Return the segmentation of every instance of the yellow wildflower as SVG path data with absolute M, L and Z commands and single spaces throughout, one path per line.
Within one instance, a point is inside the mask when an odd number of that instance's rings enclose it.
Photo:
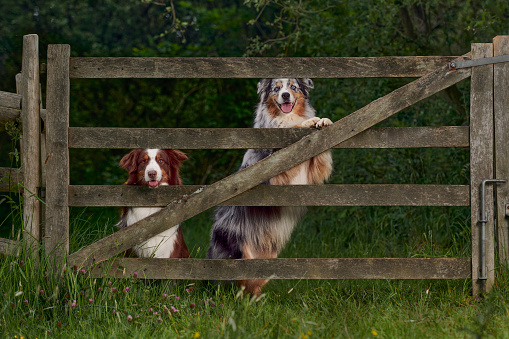
M 374 330 L 371 331 L 371 332 L 373 336 L 378 336 L 378 332 Z
M 313 333 L 312 332 L 308 330 L 307 333 L 308 337 L 309 336 Z
M 199 332 L 195 332 L 193 338 L 199 338 L 200 336 Z

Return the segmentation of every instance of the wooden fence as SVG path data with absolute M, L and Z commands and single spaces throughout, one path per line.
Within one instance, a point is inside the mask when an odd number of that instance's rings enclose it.
M 488 185 L 486 191 L 487 220 L 486 224 L 487 240 L 481 242 L 480 203 L 480 189 L 483 179 L 509 178 L 509 156 L 494 156 L 504 144 L 505 127 L 494 123 L 494 116 L 500 115 L 507 106 L 509 64 L 494 64 L 450 70 L 449 63 L 504 54 L 509 47 L 509 37 L 496 37 L 493 44 L 473 44 L 471 52 L 460 57 L 310 58 L 270 58 L 70 58 L 70 45 L 49 45 L 47 73 L 46 162 L 46 212 L 44 244 L 47 253 L 53 253 L 57 259 L 64 254 L 71 265 L 94 266 L 94 274 L 101 275 L 127 276 L 136 271 L 145 278 L 237 280 L 261 278 L 294 279 L 463 279 L 471 277 L 474 293 L 493 286 L 495 270 L 495 224 L 493 187 Z M 273 259 L 239 260 L 111 258 L 117 254 L 189 218 L 217 205 L 294 206 L 471 206 L 472 240 L 472 258 L 441 258 Z M 295 129 L 192 129 L 78 128 L 69 126 L 70 82 L 72 78 L 261 78 L 266 77 L 352 78 L 373 77 L 418 77 L 418 79 L 359 109 L 325 129 L 318 131 Z M 180 186 L 149 190 L 134 186 L 78 186 L 69 184 L 69 148 L 141 148 L 145 147 L 191 149 L 284 148 L 256 164 L 208 186 Z M 272 186 L 258 185 L 270 178 L 330 148 L 405 148 L 410 147 L 470 147 L 470 165 L 471 185 L 340 185 Z M 371 128 L 376 124 L 407 107 L 471 76 L 470 126 Z M 147 201 L 153 206 L 166 206 L 162 211 L 69 255 L 69 206 L 147 206 Z M 500 255 L 505 258 L 507 219 L 499 206 L 497 235 Z M 497 204 L 505 206 L 509 189 L 503 186 L 497 192 Z M 481 276 L 481 264 L 486 261 L 486 277 Z M 509 152 L 504 148 L 500 154 Z
M 40 117 L 42 112 L 39 75 L 39 53 L 38 36 L 33 34 L 24 36 L 23 43 L 22 73 L 16 76 L 17 93 L 0 92 L 0 124 L 21 118 L 23 136 L 21 141 L 22 169 L 0 168 L 0 191 L 3 192 L 11 190 L 23 193 L 23 228 L 24 234 L 23 239 L 27 250 L 36 252 L 40 238 L 41 212 L 40 204 L 41 189 L 40 144 L 41 137 L 40 128 Z M 10 252 L 18 243 L 5 239 L 0 239 L 0 253 Z

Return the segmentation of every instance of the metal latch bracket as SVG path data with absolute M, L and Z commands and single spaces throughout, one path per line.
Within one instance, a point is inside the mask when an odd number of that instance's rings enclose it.
M 486 226 L 487 220 L 485 204 L 485 188 L 487 183 L 495 183 L 493 184 L 501 183 L 505 183 L 507 180 L 497 179 L 486 179 L 481 182 L 481 199 L 480 214 L 480 218 L 479 222 L 481 225 L 481 275 L 477 278 L 480 280 L 488 280 L 487 274 L 486 261 Z
M 451 70 L 485 65 L 498 63 L 509 62 L 509 55 L 501 55 L 503 56 L 489 57 L 476 59 L 468 60 L 453 62 L 449 63 L 449 69 Z

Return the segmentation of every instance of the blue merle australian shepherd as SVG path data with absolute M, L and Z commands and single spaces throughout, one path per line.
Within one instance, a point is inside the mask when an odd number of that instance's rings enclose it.
M 221 206 L 216 209 L 209 250 L 207 257 L 213 259 L 243 259 L 276 258 L 289 239 L 293 230 L 305 211 L 305 207 L 285 207 Z M 308 100 L 308 90 L 314 87 L 312 79 L 263 79 L 258 84 L 258 92 L 260 100 L 256 108 L 254 124 L 254 128 L 322 128 L 332 124 L 331 119 L 315 117 L 315 111 Z M 270 179 L 266 184 L 275 185 L 292 185 L 321 184 L 328 179 L 332 171 L 332 160 L 330 152 L 326 151 L 285 172 Z M 246 168 L 265 158 L 277 150 L 269 149 L 248 149 L 245 154 L 240 169 Z M 238 281 L 240 285 L 245 287 L 245 292 L 260 295 L 262 286 L 269 282 L 263 279 Z

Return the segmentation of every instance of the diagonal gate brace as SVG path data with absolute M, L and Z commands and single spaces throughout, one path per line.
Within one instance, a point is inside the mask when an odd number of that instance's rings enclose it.
M 259 162 L 213 184 L 199 189 L 190 195 L 174 201 L 161 211 L 98 241 L 70 255 L 68 262 L 72 265 L 84 266 L 103 261 L 144 241 L 164 231 L 173 225 L 177 224 L 240 194 L 309 159 L 362 132 L 398 112 L 470 76 L 472 70 L 466 69 L 450 71 L 448 64 L 398 89 L 354 112 L 322 130 L 314 132 L 295 143 L 275 153 Z M 462 55 L 457 61 L 465 59 Z

